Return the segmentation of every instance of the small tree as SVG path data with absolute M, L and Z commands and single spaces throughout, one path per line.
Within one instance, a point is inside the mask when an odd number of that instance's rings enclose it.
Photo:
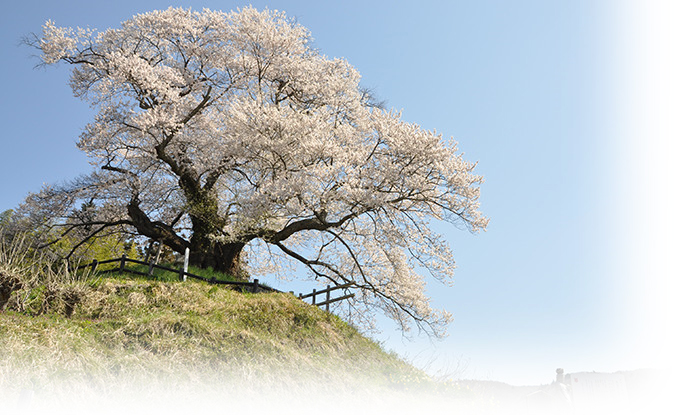
M 98 111 L 93 122 L 86 126 L 78 144 L 98 168 L 93 173 L 61 187 L 52 187 L 28 198 L 28 207 L 39 200 L 55 219 L 86 198 L 98 206 L 99 214 L 83 222 L 73 215 L 59 224 L 68 228 L 91 226 L 90 237 L 115 225 L 159 241 L 180 253 L 189 247 L 191 263 L 239 275 L 259 272 L 258 266 L 286 262 L 302 263 L 315 278 L 338 283 L 353 282 L 359 293 L 353 301 L 364 309 L 379 308 L 407 328 L 411 322 L 438 335 L 449 315 L 432 310 L 424 293 L 424 278 L 418 271 L 447 283 L 453 277 L 453 257 L 446 243 L 429 228 L 429 219 L 442 220 L 477 231 L 485 228 L 488 221 L 478 210 L 479 185 L 483 178 L 473 174 L 474 164 L 463 161 L 452 141 L 403 121 L 400 114 L 378 108 L 359 84 L 360 74 L 344 60 L 326 58 L 310 46 L 310 33 L 280 12 L 247 8 L 231 13 L 171 9 L 136 15 L 119 28 L 102 31 L 56 27 L 50 20 L 31 43 L 41 49 L 43 64 L 62 62 L 75 66 L 70 83 L 75 95 L 90 102 Z

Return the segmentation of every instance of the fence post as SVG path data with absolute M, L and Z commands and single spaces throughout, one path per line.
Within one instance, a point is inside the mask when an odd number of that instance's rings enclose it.
M 326 309 L 327 313 L 329 311 L 330 299 L 330 285 L 327 285 L 326 290 Z
M 154 240 L 152 239 L 150 239 L 148 246 L 146 250 L 146 256 L 144 262 L 146 262 L 148 263 L 151 258 L 151 251 L 153 250 Z
M 127 258 L 126 254 L 123 254 L 121 258 L 119 271 L 122 273 L 123 271 L 124 273 L 125 263 L 125 262 Z
M 95 259 L 94 259 L 91 264 L 91 272 L 94 273 L 97 267 L 98 263 L 99 262 Z
M 158 242 L 156 254 L 155 259 L 155 264 L 158 265 L 159 260 L 162 246 L 161 242 Z
M 186 274 L 188 270 L 189 258 L 190 251 L 189 248 L 185 248 L 185 253 L 183 267 L 183 272 L 181 275 L 181 281 L 186 281 Z
M 154 276 L 153 275 L 154 264 L 152 260 L 150 263 L 149 261 L 148 276 L 150 277 Z
M 313 289 L 312 296 L 312 305 L 315 305 L 316 303 L 316 289 Z
M 259 286 L 259 281 L 258 279 L 254 279 L 253 282 L 252 292 L 254 293 L 258 293 L 258 288 L 259 290 L 258 284 Z

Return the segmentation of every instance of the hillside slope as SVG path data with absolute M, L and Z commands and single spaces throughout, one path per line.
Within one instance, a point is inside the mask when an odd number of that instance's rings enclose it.
M 167 403 L 184 395 L 190 397 L 208 393 L 212 399 L 231 400 L 252 395 L 254 404 L 269 393 L 274 399 L 313 395 L 317 391 L 368 399 L 391 394 L 420 394 L 468 396 L 465 388 L 433 381 L 421 371 L 392 355 L 337 317 L 305 303 L 289 294 L 245 294 L 221 287 L 195 282 L 166 282 L 123 277 L 98 279 L 60 286 L 43 286 L 12 294 L 22 296 L 22 306 L 15 305 L 0 315 L 0 400 L 39 409 L 81 401 L 85 406 L 108 399 Z

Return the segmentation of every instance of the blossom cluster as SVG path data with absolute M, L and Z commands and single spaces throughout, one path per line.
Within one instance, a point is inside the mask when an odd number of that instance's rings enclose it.
M 354 302 L 364 309 L 380 308 L 406 328 L 412 323 L 423 323 L 437 330 L 449 320 L 449 314 L 433 310 L 424 292 L 426 276 L 450 283 L 453 273 L 452 253 L 445 242 L 429 228 L 430 219 L 466 225 L 471 231 L 485 230 L 488 221 L 479 210 L 479 187 L 483 178 L 473 173 L 475 165 L 461 158 L 452 140 L 404 121 L 400 113 L 373 107 L 360 85 L 360 73 L 346 61 L 322 56 L 311 46 L 310 32 L 280 12 L 247 8 L 229 13 L 171 8 L 134 16 L 119 28 L 102 31 L 60 28 L 47 21 L 40 46 L 45 64 L 61 61 L 74 65 L 71 84 L 76 95 L 88 101 L 99 110 L 93 121 L 85 128 L 78 144 L 105 176 L 119 177 L 119 181 L 103 179 L 104 188 L 113 190 L 108 205 L 120 203 L 122 213 L 135 199 L 151 223 L 177 224 L 182 239 L 194 233 L 197 223 L 214 224 L 213 240 L 218 243 L 248 243 L 249 264 L 253 255 L 273 258 L 265 263 L 300 262 L 317 277 L 336 282 L 353 282 L 360 291 Z

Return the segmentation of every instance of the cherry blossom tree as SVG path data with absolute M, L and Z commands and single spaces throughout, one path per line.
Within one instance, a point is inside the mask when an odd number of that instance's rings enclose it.
M 447 243 L 430 229 L 430 221 L 441 220 L 476 231 L 485 229 L 488 221 L 478 210 L 480 176 L 473 174 L 475 164 L 462 160 L 453 141 L 402 120 L 401 114 L 379 108 L 360 84 L 360 73 L 343 59 L 327 58 L 311 47 L 309 31 L 280 12 L 247 8 L 235 12 L 195 11 L 173 8 L 136 15 L 118 28 L 101 31 L 58 27 L 49 20 L 32 43 L 41 50 L 42 64 L 66 63 L 73 66 L 70 84 L 76 96 L 89 102 L 97 111 L 94 120 L 85 127 L 77 146 L 89 155 L 95 168 L 93 173 L 68 184 L 50 187 L 28 198 L 55 217 L 64 216 L 65 233 L 88 225 L 90 238 L 115 226 L 160 241 L 178 253 L 190 248 L 192 264 L 241 275 L 276 272 L 274 264 L 301 265 L 316 279 L 336 283 L 352 282 L 358 293 L 352 301 L 362 310 L 381 309 L 406 329 L 412 324 L 439 335 L 450 315 L 432 309 L 424 293 L 426 277 L 450 283 L 455 265 Z M 98 209 L 85 220 L 64 213 L 86 201 Z

